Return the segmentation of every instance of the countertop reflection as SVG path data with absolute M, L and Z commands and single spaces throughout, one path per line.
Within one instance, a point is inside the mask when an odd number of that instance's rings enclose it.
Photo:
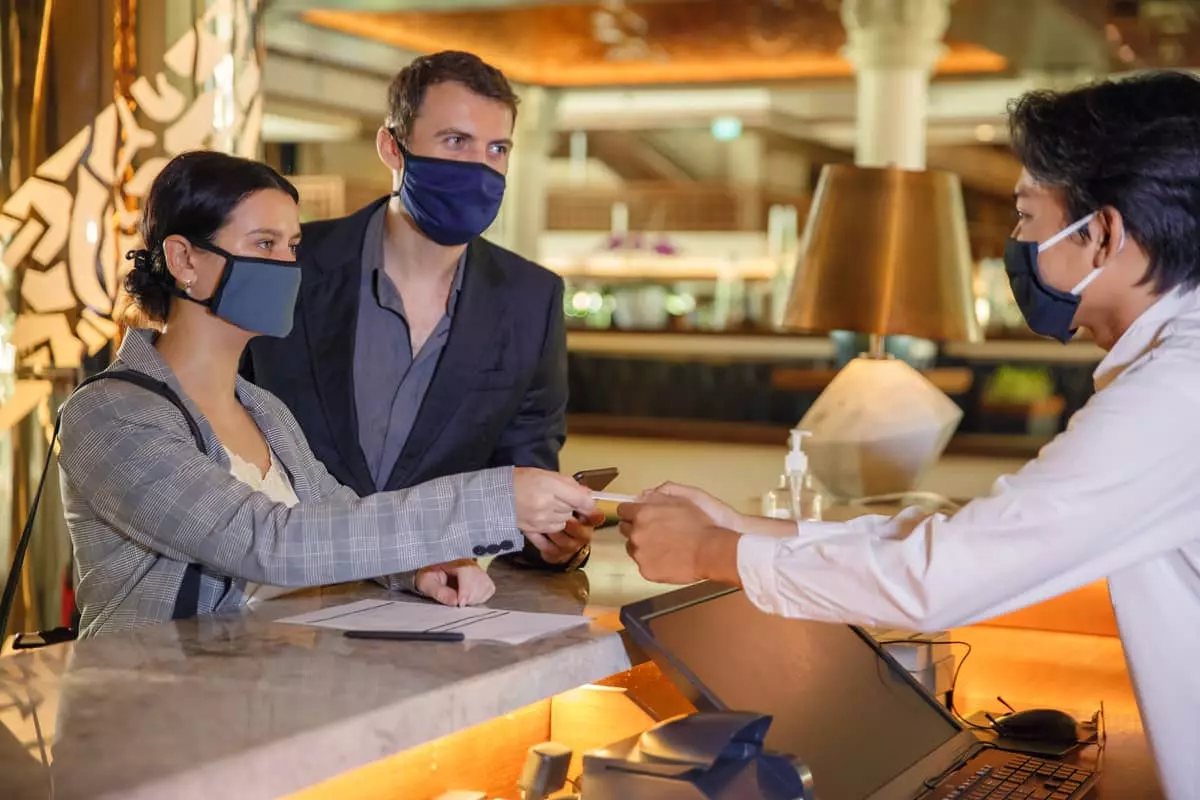
M 183 621 L 0 658 L 0 796 L 7 798 L 209 798 L 215 788 L 242 797 L 275 797 L 628 668 L 631 657 L 616 630 L 615 611 L 624 604 L 665 590 L 642 580 L 625 555 L 620 537 L 610 531 L 599 534 L 587 572 L 564 575 L 515 570 L 496 563 L 488 568 L 498 586 L 491 608 L 585 614 L 590 624 L 523 645 L 401 643 L 348 640 L 336 632 L 277 623 L 276 619 L 360 599 L 387 596 L 386 590 L 370 584 L 350 584 L 279 598 L 241 615 Z

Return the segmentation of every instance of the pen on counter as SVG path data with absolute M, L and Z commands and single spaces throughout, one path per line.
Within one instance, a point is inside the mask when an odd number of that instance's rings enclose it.
M 462 632 L 450 631 L 446 632 L 373 630 L 346 630 L 343 635 L 347 638 L 356 639 L 402 641 L 445 642 L 461 642 L 465 640 L 465 636 Z

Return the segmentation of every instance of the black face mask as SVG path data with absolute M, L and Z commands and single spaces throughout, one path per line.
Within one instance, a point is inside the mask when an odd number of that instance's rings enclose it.
M 1040 335 L 1054 338 L 1065 344 L 1072 339 L 1076 330 L 1071 327 L 1080 302 L 1080 294 L 1101 272 L 1103 268 L 1097 268 L 1069 292 L 1064 292 L 1048 285 L 1043 281 L 1038 268 L 1038 255 L 1086 225 L 1096 214 L 1092 213 L 1070 225 L 1041 244 L 1009 238 L 1005 246 L 1004 263 L 1014 298 L 1031 330 Z
M 182 290 L 175 289 L 176 296 L 206 307 L 214 315 L 248 332 L 280 338 L 287 336 L 292 329 L 294 312 L 301 281 L 301 270 L 296 262 L 234 255 L 210 243 L 192 241 L 193 246 L 225 258 L 225 265 L 215 290 L 210 298 L 201 300 L 192 297 Z

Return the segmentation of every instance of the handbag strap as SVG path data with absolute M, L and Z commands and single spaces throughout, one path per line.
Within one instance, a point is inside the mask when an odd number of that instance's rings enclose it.
M 53 461 L 54 450 L 61 428 L 62 413 L 61 408 L 57 415 L 45 462 L 22 533 L 17 545 L 11 568 L 0 603 L 0 642 L 4 639 L 23 565 L 31 538 L 37 513 L 47 476 Z M 199 426 L 177 393 L 166 383 L 134 370 L 113 370 L 99 373 L 84 380 L 72 394 L 93 383 L 103 380 L 118 380 L 138 386 L 167 400 L 181 412 L 200 452 L 208 456 L 208 449 Z M 172 619 L 186 619 L 197 615 L 202 566 L 192 562 L 186 568 L 172 614 Z M 226 591 L 231 584 L 231 579 L 226 578 Z M 72 619 L 77 625 L 77 614 Z

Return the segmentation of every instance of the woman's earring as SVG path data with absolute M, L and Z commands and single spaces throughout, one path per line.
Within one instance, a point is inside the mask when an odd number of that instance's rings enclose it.
M 192 292 L 192 288 L 194 283 L 194 278 L 190 278 L 184 282 L 184 290 L 186 294 L 190 296 Z

